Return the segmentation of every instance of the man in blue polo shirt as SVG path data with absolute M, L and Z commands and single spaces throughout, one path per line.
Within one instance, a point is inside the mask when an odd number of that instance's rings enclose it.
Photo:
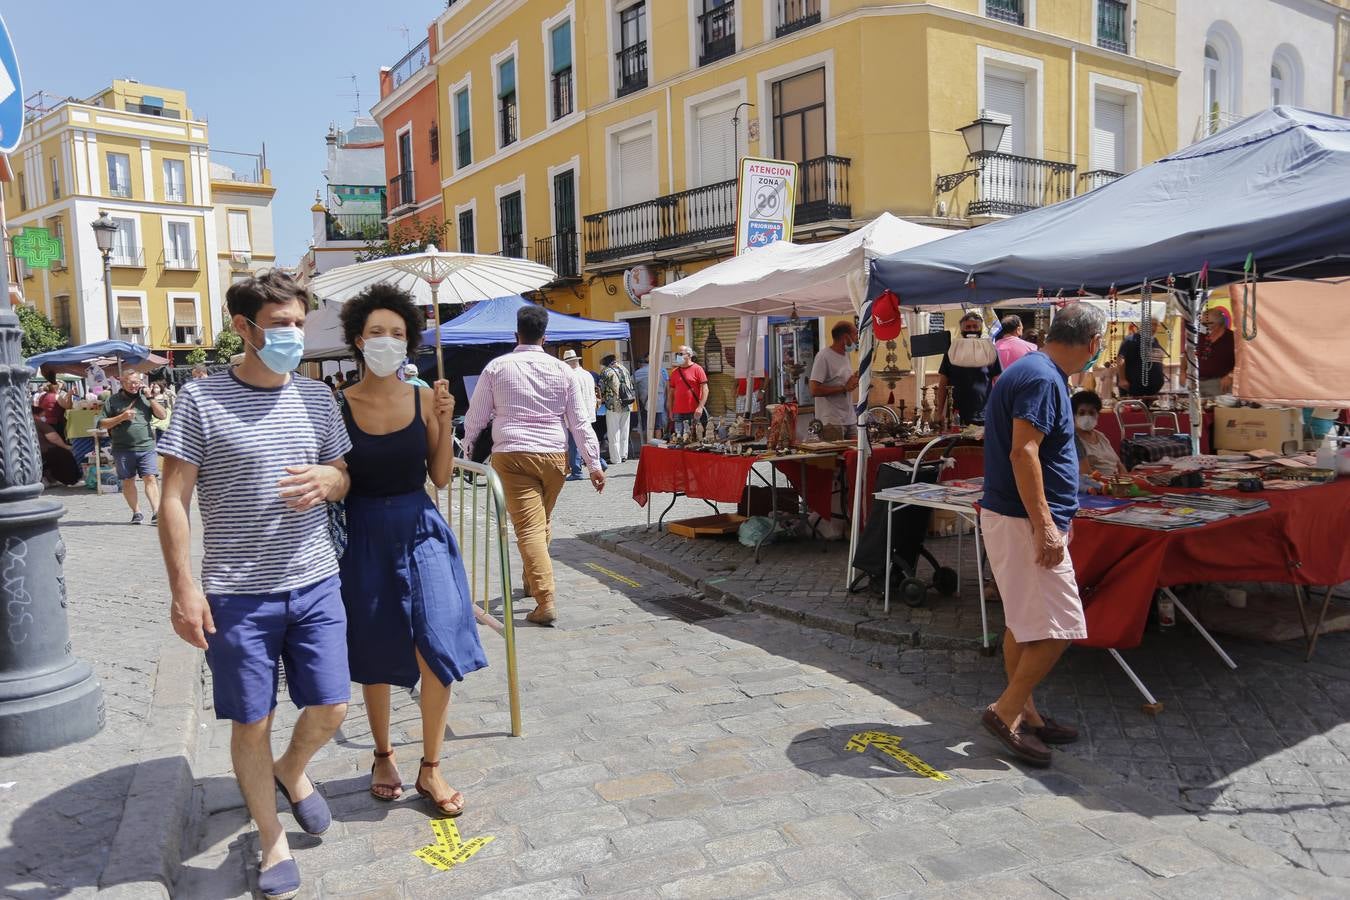
M 1042 351 L 1025 356 L 996 382 L 985 410 L 985 472 L 981 522 L 986 551 L 1001 595 L 1006 624 L 1003 650 L 1009 687 L 983 714 L 982 722 L 1015 756 L 1036 766 L 1048 766 L 1052 759 L 1047 744 L 1076 741 L 1077 730 L 1039 714 L 1032 698 L 1033 690 L 1049 673 L 1071 641 L 1087 637 L 1085 619 L 1068 550 L 1069 527 L 1077 508 L 1078 463 L 1074 440 L 1073 410 L 1067 384 L 1068 375 L 1090 369 L 1101 352 L 1106 324 L 1104 313 L 1086 304 L 1071 304 L 1055 317 Z

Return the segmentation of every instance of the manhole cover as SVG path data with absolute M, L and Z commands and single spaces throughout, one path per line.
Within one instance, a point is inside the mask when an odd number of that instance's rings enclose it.
M 674 617 L 687 623 L 727 616 L 728 611 L 716 605 L 687 596 L 674 596 L 654 599 L 649 602 Z

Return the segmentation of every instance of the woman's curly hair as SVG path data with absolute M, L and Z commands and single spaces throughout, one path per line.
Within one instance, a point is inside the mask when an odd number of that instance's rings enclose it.
M 388 310 L 402 317 L 406 326 L 407 353 L 411 357 L 420 343 L 420 334 L 425 322 L 423 313 L 418 309 L 409 293 L 389 284 L 378 283 L 370 286 L 344 304 L 340 316 L 345 341 L 357 360 L 363 361 L 362 353 L 356 345 L 356 339 L 362 336 L 368 318 L 375 310 L 382 309 Z

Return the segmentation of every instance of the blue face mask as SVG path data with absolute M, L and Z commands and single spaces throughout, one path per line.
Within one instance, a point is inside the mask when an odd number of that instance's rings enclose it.
M 1082 370 L 1085 373 L 1090 371 L 1095 368 L 1101 357 L 1105 347 L 1104 341 L 1099 349 L 1084 366 Z
M 263 329 L 264 341 L 262 348 L 255 347 L 259 358 L 272 372 L 283 375 L 294 371 L 300 363 L 304 350 L 304 333 L 301 328 L 294 326 L 283 326 Z M 253 321 L 254 326 L 262 328 Z

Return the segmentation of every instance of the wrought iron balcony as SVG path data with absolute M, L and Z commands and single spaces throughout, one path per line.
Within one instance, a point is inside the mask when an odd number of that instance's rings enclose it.
M 114 180 L 109 182 L 108 189 L 109 196 L 123 198 L 130 198 L 132 195 L 132 189 L 129 180 Z
M 817 24 L 821 21 L 820 0 L 776 0 L 775 37 L 782 37 Z
M 1099 169 L 1085 172 L 1080 175 L 1081 192 L 1091 191 L 1110 183 L 1122 177 L 1123 173 L 1107 170 Z
M 988 17 L 1021 25 L 1025 24 L 1024 0 L 985 0 L 986 13 Z
M 504 233 L 501 238 L 502 244 L 498 255 L 506 257 L 525 259 L 525 242 L 522 234 L 518 233 Z
M 700 46 L 699 65 L 703 66 L 734 54 L 736 38 L 735 25 L 735 5 L 733 0 L 698 16 L 698 23 L 701 42 Z
M 406 171 L 389 178 L 388 202 L 391 211 L 396 211 L 406 205 L 413 205 L 415 201 L 412 171 Z
M 649 201 L 586 216 L 586 264 L 597 264 L 629 256 L 669 250 L 733 236 L 735 230 L 737 181 L 733 179 L 656 198 Z M 826 156 L 800 164 L 795 222 L 800 225 L 840 218 L 852 218 L 849 191 L 849 158 Z
M 514 95 L 500 102 L 499 111 L 500 137 L 500 146 L 505 147 L 515 143 L 518 138 L 518 108 Z
M 551 75 L 551 93 L 553 116 L 555 121 L 571 114 L 575 109 L 573 71 L 570 67 Z
M 375 241 L 384 240 L 387 236 L 387 230 L 381 213 L 360 213 L 340 214 L 326 213 L 326 239 L 332 241 Z
M 616 93 L 619 98 L 648 86 L 648 61 L 646 41 L 641 41 L 636 44 L 622 49 L 616 53 L 617 70 L 616 85 Z
M 186 271 L 199 271 L 198 257 L 196 253 L 192 253 L 184 255 L 178 254 L 171 254 L 166 252 L 163 258 L 163 267 L 165 270 Z
M 550 268 L 557 274 L 560 280 L 578 278 L 580 273 L 578 252 L 579 248 L 579 234 L 575 231 L 568 231 L 535 240 L 534 261 Z
M 398 87 L 430 63 L 429 44 L 429 39 L 423 39 L 418 45 L 414 47 L 403 57 L 391 67 L 391 76 L 394 88 Z
M 1073 196 L 1076 165 L 1070 164 L 989 151 L 972 157 L 979 172 L 977 198 L 968 205 L 967 216 L 1012 215 L 1060 202 Z
M 1128 53 L 1129 23 L 1128 14 L 1130 5 L 1122 0 L 1098 0 L 1097 9 L 1097 45 L 1102 48 L 1122 53 Z
M 142 247 L 114 247 L 110 255 L 110 262 L 113 267 L 138 268 L 144 268 L 144 252 Z
M 472 164 L 471 131 L 467 129 L 457 132 L 455 140 L 456 144 L 456 149 L 455 164 L 457 168 L 462 168 Z

